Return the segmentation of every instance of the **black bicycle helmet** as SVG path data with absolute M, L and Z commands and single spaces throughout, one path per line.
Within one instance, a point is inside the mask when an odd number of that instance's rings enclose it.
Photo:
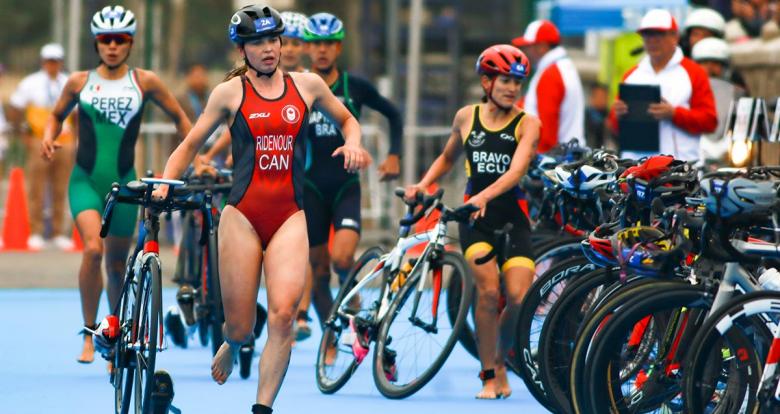
M 240 9 L 232 16 L 229 27 L 229 38 L 235 43 L 242 44 L 246 42 L 267 37 L 281 36 L 284 32 L 285 28 L 284 22 L 279 12 L 271 7 L 263 5 L 250 5 Z

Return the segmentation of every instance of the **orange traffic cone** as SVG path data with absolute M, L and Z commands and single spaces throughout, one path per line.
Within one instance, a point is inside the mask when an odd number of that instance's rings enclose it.
M 73 228 L 72 237 L 73 247 L 68 251 L 74 252 L 78 252 L 83 251 L 83 242 L 77 227 L 74 223 Z
M 6 214 L 4 218 L 2 238 L 3 238 L 3 250 L 25 251 L 29 250 L 27 242 L 30 235 L 30 228 L 28 212 L 26 200 L 27 200 L 24 183 L 24 176 L 23 169 L 19 167 L 11 168 L 9 179 L 9 189 L 5 209 Z

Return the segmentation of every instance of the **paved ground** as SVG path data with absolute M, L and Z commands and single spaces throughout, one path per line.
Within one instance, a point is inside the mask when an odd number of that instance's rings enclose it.
M 10 252 L 0 251 L 0 288 L 78 288 L 78 271 L 81 260 L 81 254 L 77 252 L 64 252 L 54 249 L 49 249 L 39 252 Z M 164 281 L 170 283 L 170 276 L 174 271 L 176 257 L 171 247 L 161 247 L 161 257 L 163 268 Z
M 113 412 L 113 390 L 108 383 L 103 361 L 87 365 L 76 364 L 75 358 L 79 351 L 80 337 L 76 335 L 80 325 L 78 294 L 75 289 L 0 289 L 0 329 L 5 333 L 0 340 L 0 412 L 9 414 L 74 413 L 84 414 Z M 513 413 L 534 414 L 547 412 L 532 399 L 517 376 L 510 379 L 515 392 L 510 399 L 499 401 L 479 401 L 472 398 L 479 388 L 478 362 L 457 345 L 440 373 L 422 390 L 406 400 L 387 400 L 380 395 L 373 384 L 369 365 L 361 366 L 348 384 L 335 395 L 323 395 L 316 388 L 314 374 L 317 340 L 321 334 L 315 330 L 312 338 L 301 343 L 294 349 L 286 381 L 275 405 L 275 413 L 334 413 L 351 414 L 444 413 L 451 414 L 487 412 L 492 414 Z M 185 413 L 248 413 L 256 392 L 257 370 L 255 366 L 249 380 L 241 380 L 236 374 L 223 386 L 214 385 L 209 376 L 210 352 L 191 339 L 189 349 L 170 348 L 158 356 L 158 367 L 168 370 L 173 376 L 176 395 L 173 403 Z M 164 303 L 173 304 L 175 294 L 174 289 L 165 289 Z M 258 343 L 265 343 L 264 335 Z M 262 291 L 261 300 L 266 298 Z
M 77 277 L 81 258 L 80 252 L 63 252 L 53 248 L 49 248 L 38 252 L 24 252 L 0 251 L 0 289 L 5 288 L 78 288 L 78 283 Z M 170 280 L 175 268 L 176 256 L 172 247 L 161 244 L 161 258 L 163 265 L 163 280 L 165 286 L 172 286 Z M 367 231 L 355 257 L 358 257 L 366 247 L 380 243 L 387 246 L 391 241 L 381 240 L 387 238 L 384 233 Z

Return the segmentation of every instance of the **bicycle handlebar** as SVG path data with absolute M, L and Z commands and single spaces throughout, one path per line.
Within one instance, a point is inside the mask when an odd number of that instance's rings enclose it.
M 394 192 L 396 196 L 402 198 L 407 207 L 407 217 L 402 218 L 400 221 L 400 225 L 404 227 L 409 227 L 413 225 L 423 218 L 431 207 L 439 203 L 444 191 L 441 188 L 431 195 L 427 195 L 422 193 L 417 193 L 414 200 L 408 200 L 404 198 L 405 192 L 404 188 L 396 188 Z M 418 206 L 422 207 L 415 213 L 413 213 L 414 209 Z
M 194 193 L 209 191 L 213 193 L 229 193 L 233 186 L 232 179 L 232 171 L 228 170 L 219 170 L 217 176 L 206 174 L 198 176 L 193 176 L 193 175 L 182 177 L 186 182 L 185 186 L 180 188 L 188 190 Z
M 107 236 L 113 216 L 113 210 L 116 203 L 122 203 L 138 205 L 152 209 L 157 213 L 168 211 L 200 209 L 203 204 L 202 200 L 181 199 L 192 194 L 190 190 L 181 186 L 183 182 L 176 180 L 155 180 L 143 179 L 143 181 L 134 180 L 124 185 L 114 182 L 107 198 L 106 206 L 101 221 L 100 235 L 102 239 Z M 151 196 L 154 188 L 154 184 L 166 184 L 172 187 L 165 199 L 161 200 L 154 200 Z

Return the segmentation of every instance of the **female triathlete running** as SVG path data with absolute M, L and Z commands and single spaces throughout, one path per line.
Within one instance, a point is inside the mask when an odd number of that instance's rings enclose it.
M 169 159 L 164 174 L 165 179 L 178 177 L 193 159 L 206 139 L 220 123 L 227 122 L 231 129 L 234 185 L 219 224 L 219 267 L 225 318 L 225 341 L 212 362 L 212 377 L 220 384 L 225 382 L 233 369 L 234 357 L 243 343 L 252 340 L 261 265 L 265 273 L 268 296 L 268 338 L 260 362 L 260 376 L 254 413 L 269 413 L 289 364 L 293 322 L 303 289 L 308 247 L 305 216 L 302 209 L 305 151 L 304 132 L 311 106 L 315 104 L 327 111 L 345 133 L 346 142 L 331 155 L 345 157 L 340 167 L 353 172 L 370 164 L 370 156 L 360 145 L 360 130 L 358 122 L 330 91 L 319 76 L 306 73 L 285 73 L 279 70 L 281 39 L 285 26 L 278 12 L 271 7 L 254 5 L 242 8 L 231 17 L 229 34 L 244 59 L 245 65 L 231 73 L 228 79 L 214 89 L 203 112 L 190 133 Z M 154 196 L 161 197 L 167 193 L 164 186 Z
M 476 281 L 477 291 L 475 319 L 483 387 L 476 397 L 482 399 L 506 398 L 511 394 L 503 361 L 512 346 L 518 311 L 524 295 L 533 280 L 534 268 L 529 221 L 523 207 L 525 203 L 518 184 L 536 153 L 540 130 L 540 121 L 535 117 L 527 114 L 513 105 L 530 70 L 528 59 L 521 51 L 511 45 L 496 45 L 484 50 L 477 60 L 477 70 L 485 95 L 481 104 L 469 105 L 459 110 L 455 116 L 451 135 L 441 155 L 436 159 L 420 182 L 407 188 L 406 196 L 411 199 L 415 193 L 423 191 L 452 168 L 460 154 L 465 151 L 467 182 L 464 199 L 479 208 L 473 218 L 482 223 L 479 230 L 466 225 L 459 225 L 461 245 Z M 478 266 L 475 260 L 488 254 L 495 237 L 490 230 L 499 230 L 508 222 L 513 223 L 511 242 L 503 263 L 497 263 L 495 259 Z M 498 265 L 504 277 L 507 305 L 497 321 L 496 314 L 500 291 Z
M 150 71 L 129 67 L 126 63 L 132 48 L 136 25 L 134 14 L 120 6 L 108 6 L 95 13 L 91 21 L 91 30 L 95 38 L 95 48 L 102 62 L 95 70 L 75 72 L 69 78 L 57 102 L 46 128 L 41 146 L 42 156 L 49 161 L 59 145 L 55 140 L 60 133 L 64 120 L 75 106 L 79 106 L 79 136 L 75 166 L 70 179 L 68 200 L 72 214 L 84 243 L 84 249 L 79 274 L 79 285 L 85 331 L 83 349 L 78 361 L 82 363 L 91 363 L 94 359 L 94 346 L 89 330 L 95 330 L 96 316 L 103 283 L 100 265 L 105 252 L 109 304 L 112 310 L 119 297 L 126 259 L 137 219 L 137 207 L 125 204 L 116 205 L 108 237 L 104 241 L 100 237 L 101 220 L 105 197 L 114 181 L 124 184 L 136 178 L 134 163 L 135 145 L 138 135 L 145 103 L 152 100 L 174 121 L 179 135 L 184 138 L 191 128 L 190 122 L 175 98 L 157 75 Z

